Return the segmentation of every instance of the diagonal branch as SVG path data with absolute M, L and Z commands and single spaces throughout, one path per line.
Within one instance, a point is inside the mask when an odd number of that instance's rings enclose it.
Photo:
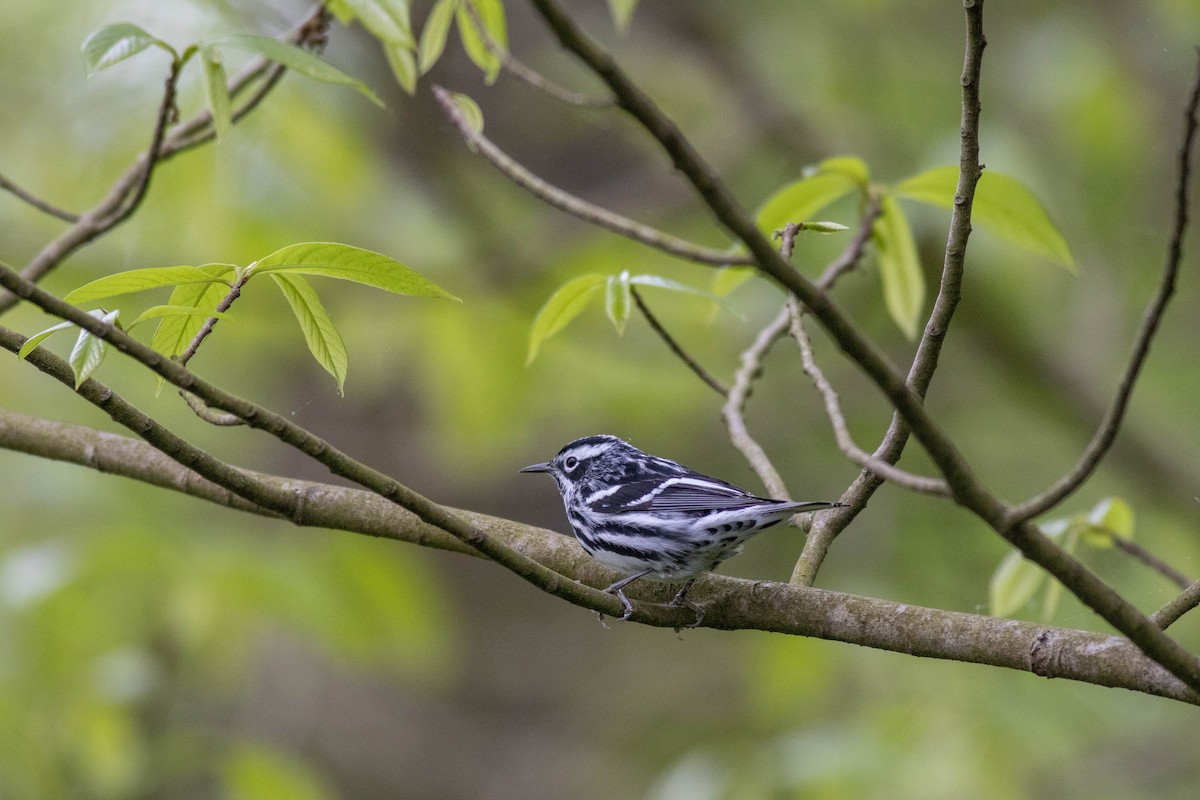
M 79 220 L 79 215 L 65 210 L 45 201 L 6 178 L 0 174 L 0 188 L 10 193 L 27 204 L 44 213 L 65 221 L 74 223 Z
M 450 121 L 458 130 L 470 148 L 482 156 L 513 182 L 539 199 L 572 216 L 638 242 L 690 261 L 716 266 L 752 263 L 748 258 L 729 251 L 704 247 L 627 218 L 575 196 L 547 182 L 510 157 L 480 132 L 474 129 L 461 112 L 448 91 L 439 86 L 433 86 L 434 96 Z
M 845 353 L 860 367 L 897 410 L 944 476 L 958 502 L 984 520 L 1030 560 L 1042 567 L 1151 657 L 1191 687 L 1200 689 L 1200 661 L 1157 627 L 1149 619 L 1080 562 L 1029 524 L 1009 525 L 1006 519 L 1007 506 L 984 487 L 949 437 L 925 409 L 922 397 L 883 353 L 826 294 L 790 266 L 757 229 L 753 221 L 716 174 L 674 124 L 626 74 L 609 54 L 587 38 L 553 0 L 531 0 L 564 47 L 573 52 L 611 88 L 619 103 L 660 145 L 719 221 L 747 246 L 759 269 L 783 285 L 803 303 Z M 978 54 L 984 43 L 982 28 L 982 0 L 965 0 L 968 37 Z M 976 175 L 960 174 L 960 183 L 978 179 Z M 969 202 L 969 198 L 956 196 L 956 208 Z M 952 306 L 958 300 L 954 292 L 943 301 Z M 969 229 L 969 217 L 964 215 L 957 220 Z M 944 335 L 944 331 L 934 331 L 935 339 Z
M 1008 515 L 1009 525 L 1033 518 L 1051 509 L 1071 494 L 1088 479 L 1113 443 L 1123 420 L 1136 382 L 1148 355 L 1151 343 L 1159 328 L 1166 306 L 1174 293 L 1188 220 L 1189 190 L 1193 147 L 1197 134 L 1200 103 L 1200 56 L 1186 107 L 1182 142 L 1178 151 L 1174 222 L 1167 255 L 1159 284 L 1144 313 L 1134 343 L 1132 354 L 1119 383 L 1115 397 L 1089 444 L 1075 466 L 1043 493 L 1011 509 Z

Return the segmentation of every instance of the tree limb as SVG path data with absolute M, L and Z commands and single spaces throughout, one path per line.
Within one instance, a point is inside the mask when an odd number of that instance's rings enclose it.
M 692 590 L 709 603 L 704 626 L 725 629 L 758 629 L 833 640 L 918 656 L 984 664 L 1146 693 L 1200 706 L 1200 694 L 1190 690 L 1120 637 L 904 604 L 824 590 L 707 574 Z M 204 479 L 146 443 L 73 424 L 47 421 L 0 409 L 0 448 L 70 463 L 136 480 L 248 513 L 274 515 Z M 469 554 L 478 554 L 451 536 L 371 492 L 238 470 L 256 481 L 277 487 L 280 493 L 298 499 L 295 511 L 283 517 L 296 525 L 339 529 Z M 508 520 L 454 510 L 473 525 L 554 571 L 600 585 L 611 575 L 584 553 L 573 538 Z M 638 595 L 666 603 L 672 590 L 664 585 L 645 584 Z

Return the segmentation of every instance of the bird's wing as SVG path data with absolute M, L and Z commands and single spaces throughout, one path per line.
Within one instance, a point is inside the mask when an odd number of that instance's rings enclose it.
M 660 477 L 629 482 L 612 491 L 594 499 L 590 504 L 594 510 L 606 513 L 617 513 L 633 511 L 666 512 L 694 512 L 736 509 L 779 502 L 753 496 L 725 481 L 694 474 L 664 478 Z

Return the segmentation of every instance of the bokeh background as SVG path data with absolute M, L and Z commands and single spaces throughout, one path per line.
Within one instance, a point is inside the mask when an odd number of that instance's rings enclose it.
M 1015 673 L 762 633 L 612 628 L 479 560 L 331 531 L 294 529 L 82 469 L 0 451 L 0 796 L 18 798 L 564 798 L 1193 798 L 1200 781 L 1196 709 L 1179 703 Z M 398 90 L 376 43 L 357 28 L 334 28 L 326 56 L 386 98 L 383 112 L 352 92 L 288 76 L 264 106 L 220 142 L 165 163 L 135 218 L 55 271 L 44 284 L 57 294 L 111 271 L 146 266 L 250 261 L 291 242 L 333 240 L 381 251 L 426 273 L 464 302 L 402 298 L 332 281 L 319 287 L 351 351 L 345 398 L 310 358 L 281 298 L 253 285 L 192 364 L 203 375 L 282 412 L 436 500 L 565 531 L 558 495 L 545 477 L 515 474 L 575 437 L 604 431 L 749 487 L 761 487 L 726 438 L 716 396 L 683 368 L 639 318 L 619 338 L 595 306 L 524 366 L 529 323 L 554 287 L 586 271 L 652 273 L 706 287 L 712 274 L 603 234 L 538 203 L 470 153 L 431 101 L 430 79 L 478 98 L 492 138 L 541 175 L 593 201 L 716 247 L 728 243 L 646 137 L 616 112 L 570 109 L 505 76 L 488 88 L 455 40 L 413 98 Z M 1008 499 L 1027 498 L 1075 461 L 1109 396 L 1165 254 L 1182 105 L 1200 39 L 1200 8 L 1191 0 L 1075 3 L 1025 1 L 987 4 L 981 160 L 1034 188 L 1077 255 L 1077 274 L 975 233 L 963 303 L 928 402 L 984 479 Z M 568 3 L 589 31 L 608 43 L 752 208 L 823 157 L 857 154 L 884 184 L 956 159 L 963 22 L 958 3 L 642 2 L 626 35 L 616 33 L 601 1 Z M 154 51 L 87 79 L 76 52 L 87 33 L 127 19 L 178 45 L 230 32 L 279 33 L 309 11 L 303 3 L 181 0 L 16 1 L 5 6 L 0 64 L 0 172 L 52 201 L 76 210 L 92 204 L 146 143 L 167 63 Z M 1188 575 L 1200 578 L 1197 259 L 1191 254 L 1117 448 L 1064 513 L 1119 495 L 1136 510 L 1138 541 Z M 817 584 L 912 603 L 986 613 L 989 578 L 1007 547 L 959 509 L 885 486 L 834 548 Z M 857 473 L 840 455 L 792 347 L 782 343 L 769 358 L 747 416 L 796 496 L 834 498 Z M 113 355 L 97 376 L 196 443 L 241 466 L 324 481 L 330 477 L 259 433 L 206 427 L 142 371 Z M 738 317 L 691 298 L 646 292 L 647 301 L 701 362 L 723 379 L 783 296 L 758 281 L 731 296 Z M 0 358 L 0 400 L 5 408 L 110 429 L 110 421 L 25 365 Z M 511 46 L 528 64 L 580 90 L 597 88 L 520 0 L 509 0 Z M 818 354 L 841 393 L 859 443 L 872 447 L 890 417 L 875 391 L 818 336 Z M 870 259 L 837 288 L 838 299 L 901 361 L 913 349 L 883 313 L 878 273 Z M 1084 559 L 1148 612 L 1174 596 L 1174 586 L 1113 550 L 1089 550 Z M 24 264 L 62 225 L 1 196 L 2 259 Z M 796 530 L 761 537 L 723 572 L 786 581 L 802 545 Z M 934 282 L 948 215 L 910 206 L 928 279 Z M 814 275 L 843 243 L 824 240 L 799 247 L 796 263 Z M 1054 624 L 1105 630 L 1091 612 L 1064 598 Z M 196 69 L 186 74 L 179 107 L 186 118 L 203 102 Z M 24 307 L 3 321 L 29 335 L 50 321 Z M 1194 613 L 1172 629 L 1193 650 L 1200 649 L 1200 616 Z M 822 215 L 854 225 L 849 202 Z M 166 297 L 130 296 L 129 315 Z M 904 464 L 928 466 L 914 446 Z M 431 3 L 413 2 L 418 27 Z

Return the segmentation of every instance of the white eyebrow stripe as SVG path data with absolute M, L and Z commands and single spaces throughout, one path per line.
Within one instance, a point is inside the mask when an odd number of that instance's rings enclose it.
M 576 447 L 563 453 L 564 457 L 572 456 L 580 460 L 591 458 L 605 452 L 612 446 L 611 443 L 602 443 Z

